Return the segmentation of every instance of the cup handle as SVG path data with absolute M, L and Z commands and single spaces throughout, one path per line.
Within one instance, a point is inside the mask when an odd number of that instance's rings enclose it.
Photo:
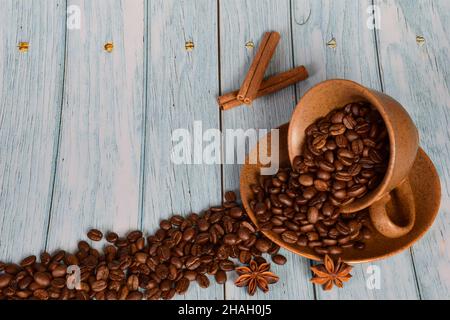
M 389 238 L 398 238 L 410 232 L 414 225 L 416 215 L 414 197 L 410 183 L 407 177 L 399 186 L 381 199 L 374 203 L 369 209 L 371 220 L 374 227 L 383 235 Z M 406 220 L 405 224 L 400 226 L 393 222 L 389 216 L 386 209 L 386 205 L 392 198 L 391 193 L 394 193 L 398 200 L 404 207 L 403 213 L 404 212 Z

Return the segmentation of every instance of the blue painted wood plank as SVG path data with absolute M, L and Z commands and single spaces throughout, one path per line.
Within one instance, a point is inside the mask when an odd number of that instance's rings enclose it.
M 26 1 L 22 2 L 1 0 L 0 19 L 1 23 L 0 40 L 0 219 L 0 260 L 17 261 L 32 253 L 38 253 L 44 248 L 49 214 L 61 107 L 64 58 L 65 1 L 50 1 L 46 2 Z M 19 42 L 29 42 L 29 52 L 20 53 L 17 47 Z
M 85 238 L 85 233 L 91 228 L 122 233 L 138 228 L 140 219 L 139 212 L 141 148 L 143 138 L 144 52 L 143 42 L 144 24 L 144 1 L 101 0 L 97 1 L 81 0 L 70 0 L 68 6 L 79 6 L 81 14 L 81 29 L 67 30 L 67 44 L 64 97 L 62 113 L 60 146 L 57 160 L 55 186 L 48 238 L 48 251 L 60 248 L 71 250 L 76 249 L 77 240 Z M 111 41 L 114 47 L 111 53 L 105 51 L 104 44 Z M 95 244 L 99 247 L 103 244 Z
M 218 91 L 218 48 L 217 25 L 217 5 L 215 1 L 203 0 L 193 1 L 156 0 L 148 2 L 148 35 L 147 96 L 146 141 L 144 185 L 143 227 L 155 232 L 161 219 L 177 214 L 187 215 L 191 212 L 197 212 L 221 203 L 220 165 L 194 164 L 176 164 L 171 161 L 170 155 L 172 148 L 179 140 L 172 141 L 172 132 L 177 129 L 186 129 L 190 135 L 194 133 L 194 121 L 198 121 L 201 126 L 200 140 L 205 129 L 212 128 L 219 128 L 219 111 L 214 98 Z M 199 299 L 223 299 L 223 286 L 212 284 L 208 290 L 200 289 L 196 283 L 192 283 L 187 295 L 180 298 Z
M 450 132 L 449 128 L 450 110 L 450 67 L 448 61 L 450 50 L 450 3 L 446 1 L 434 1 L 425 0 L 412 3 L 407 1 L 375 1 L 380 10 L 382 21 L 381 28 L 378 32 L 379 40 L 379 51 L 383 84 L 386 92 L 395 98 L 407 109 L 418 127 L 421 145 L 435 163 L 441 179 L 442 197 L 440 212 L 430 231 L 416 244 L 412 247 L 412 251 L 420 293 L 422 299 L 448 299 L 450 295 L 450 245 L 449 241 L 450 225 L 450 177 L 449 173 L 450 161 Z M 424 42 L 417 41 L 417 36 L 423 37 Z

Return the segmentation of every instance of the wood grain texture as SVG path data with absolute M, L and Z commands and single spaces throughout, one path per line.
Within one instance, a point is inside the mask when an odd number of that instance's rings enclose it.
M 69 1 L 67 5 L 79 5 L 81 10 L 81 30 L 67 30 L 67 52 L 60 143 L 56 173 L 54 195 L 48 237 L 48 250 L 52 251 L 59 247 L 69 250 L 76 248 L 77 240 L 85 238 L 85 234 L 91 227 L 106 231 L 111 230 L 122 233 L 138 227 L 140 218 L 138 208 L 139 202 L 141 148 L 143 133 L 142 127 L 144 82 L 144 50 L 143 43 L 144 21 L 144 1 L 101 0 L 95 1 Z M 104 50 L 104 44 L 110 41 L 114 43 L 114 49 L 110 54 Z
M 442 196 L 441 212 L 431 230 L 412 249 L 387 260 L 355 266 L 352 279 L 343 290 L 325 292 L 309 283 L 309 261 L 284 251 L 289 261 L 285 266 L 271 265 L 281 280 L 267 295 L 260 293 L 253 298 L 265 299 L 444 299 L 450 296 L 450 246 L 448 238 L 450 221 L 450 131 L 448 127 L 450 116 L 449 24 L 450 4 L 446 1 L 372 0 L 381 9 L 381 31 L 367 29 L 368 8 L 372 1 L 330 0 L 149 0 L 82 0 L 26 1 L 0 0 L 0 172 L 0 260 L 17 261 L 29 254 L 38 254 L 43 248 L 72 250 L 90 227 L 123 232 L 139 227 L 154 233 L 160 220 L 174 213 L 186 214 L 220 203 L 222 191 L 238 190 L 240 165 L 174 165 L 170 160 L 171 134 L 174 129 L 186 128 L 192 133 L 194 120 L 202 121 L 203 128 L 273 128 L 288 121 L 297 99 L 313 85 L 323 80 L 337 77 L 351 79 L 393 96 L 409 111 L 420 131 L 422 146 L 435 163 L 441 176 Z M 215 100 L 220 93 L 238 89 L 250 64 L 262 34 L 271 30 L 280 31 L 282 38 L 267 74 L 274 74 L 304 63 L 310 73 L 310 78 L 296 86 L 257 100 L 251 108 L 244 106 L 220 113 Z M 233 283 L 235 276 L 231 274 L 225 287 L 213 283 L 206 291 L 193 283 L 185 299 L 250 299 L 243 289 L 236 288 Z M 78 5 L 81 10 L 81 30 L 65 30 L 66 5 Z M 369 290 L 366 285 L 370 277 L 366 268 L 371 265 L 379 266 L 381 273 L 381 289 Z M 16 47 L 19 41 L 30 42 L 28 53 L 19 53 Z M 113 53 L 104 52 L 103 45 L 109 41 L 115 42 Z M 185 41 L 193 41 L 195 49 L 186 52 Z M 423 46 L 416 43 L 417 34 L 426 38 Z M 326 45 L 333 37 L 337 43 L 335 49 Z M 245 46 L 247 41 L 254 41 L 254 50 Z
M 218 72 L 217 6 L 215 1 L 205 0 L 190 1 L 156 0 L 148 3 L 149 24 L 146 28 L 149 32 L 147 78 L 146 150 L 144 172 L 144 187 L 143 228 L 150 231 L 155 231 L 161 219 L 166 218 L 173 214 L 187 215 L 191 212 L 198 212 L 221 202 L 221 190 L 220 165 L 192 164 L 175 164 L 171 160 L 172 147 L 180 141 L 172 141 L 172 131 L 178 129 L 187 129 L 190 134 L 194 134 L 194 121 L 201 121 L 202 130 L 219 127 L 219 113 L 216 100 L 219 85 Z M 209 290 L 201 289 L 193 282 L 186 296 L 180 298 L 199 299 L 223 299 L 223 286 L 212 285 Z M 194 48 L 189 52 L 185 47 L 186 42 L 193 42 Z
M 386 93 L 394 97 L 408 110 L 419 130 L 421 145 L 433 161 L 440 175 L 442 190 L 442 197 L 440 213 L 430 231 L 412 249 L 418 283 L 422 299 L 448 299 L 450 295 L 450 245 L 448 236 L 450 231 L 450 177 L 449 173 L 450 163 L 450 131 L 449 127 L 450 109 L 450 67 L 448 61 L 450 50 L 450 3 L 446 1 L 433 1 L 424 0 L 413 3 L 406 1 L 375 1 L 381 10 L 382 24 L 378 31 L 380 60 L 382 68 L 382 79 Z M 424 36 L 425 42 L 421 47 L 416 41 L 416 36 Z
M 39 251 L 44 247 L 48 221 L 60 115 L 64 61 L 64 45 L 65 1 L 50 1 L 46 2 L 26 1 L 19 3 L 12 0 L 2 0 L 0 14 L 1 27 L 0 34 L 0 213 L 0 260 L 19 261 L 26 255 Z M 29 52 L 20 54 L 17 47 L 19 42 L 29 42 Z
M 267 75 L 287 70 L 293 67 L 290 15 L 290 6 L 289 1 L 253 0 L 240 1 L 236 0 L 230 1 L 220 1 L 221 86 L 224 93 L 239 88 L 251 63 L 257 47 L 262 36 L 266 31 L 278 31 L 281 35 L 281 40 L 268 69 Z M 222 113 L 222 129 L 239 129 L 260 128 L 271 129 L 287 122 L 296 103 L 294 88 L 290 87 L 273 95 L 261 98 L 255 101 L 251 107 L 242 106 Z M 267 294 L 259 292 L 252 298 L 261 299 L 313 299 L 313 290 L 308 281 L 308 261 L 296 255 L 283 251 L 289 262 L 283 266 L 272 265 L 272 269 L 280 278 L 280 282 Z M 225 190 L 239 191 L 239 176 L 240 164 L 228 164 L 223 166 L 223 184 Z M 232 282 L 234 277 L 227 282 L 226 289 L 226 299 L 251 299 L 243 288 L 236 288 Z M 254 48 L 248 48 L 244 45 L 249 41 L 254 41 Z
M 303 63 L 310 69 L 310 79 L 297 84 L 299 96 L 303 95 L 312 85 L 324 80 L 334 78 L 344 78 L 356 81 L 374 89 L 381 90 L 377 62 L 374 31 L 367 28 L 366 22 L 369 16 L 366 11 L 372 1 L 320 1 L 294 0 L 292 5 L 293 15 L 293 26 L 294 56 L 296 64 Z M 344 290 L 334 290 L 330 292 L 325 292 L 317 286 L 316 291 L 318 299 L 375 299 L 379 298 L 394 299 L 413 299 L 418 297 L 411 257 L 408 251 L 393 258 L 372 263 L 379 267 L 382 275 L 380 290 L 369 290 L 366 285 L 366 280 L 370 275 L 366 273 L 366 265 L 356 265 L 353 273 L 354 277 Z M 332 48 L 326 44 L 332 39 L 336 39 L 336 47 Z

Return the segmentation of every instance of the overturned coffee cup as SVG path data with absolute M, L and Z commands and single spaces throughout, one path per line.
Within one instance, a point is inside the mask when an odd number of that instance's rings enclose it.
M 419 146 L 418 131 L 406 110 L 394 99 L 384 94 L 365 87 L 352 81 L 336 79 L 322 82 L 310 89 L 301 99 L 294 112 L 289 126 L 288 137 L 288 148 L 291 165 L 297 156 L 301 154 L 306 142 L 306 128 L 317 120 L 346 105 L 353 103 L 367 103 L 378 112 L 384 122 L 389 142 L 389 153 L 387 159 L 387 166 L 384 175 L 375 188 L 354 199 L 349 203 L 343 202 L 341 211 L 345 213 L 355 212 L 368 208 L 373 226 L 383 235 L 390 238 L 397 238 L 408 234 L 414 226 L 416 213 L 413 193 L 408 179 L 408 175 L 415 161 Z M 403 210 L 389 210 L 391 202 L 403 203 Z M 343 147 L 342 153 L 347 149 Z

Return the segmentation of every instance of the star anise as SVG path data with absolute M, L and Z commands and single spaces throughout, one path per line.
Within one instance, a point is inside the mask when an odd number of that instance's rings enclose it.
M 331 290 L 334 284 L 335 285 L 340 288 L 344 287 L 342 283 L 347 281 L 352 277 L 350 273 L 352 267 L 344 262 L 339 258 L 336 264 L 328 255 L 325 254 L 324 263 L 316 266 L 312 266 L 311 269 L 314 274 L 314 276 L 310 281 L 315 284 L 322 285 L 324 290 Z
M 250 295 L 254 295 L 258 286 L 263 292 L 267 293 L 269 289 L 268 285 L 278 282 L 279 277 L 270 271 L 270 263 L 263 263 L 259 265 L 255 260 L 251 260 L 249 266 L 245 266 L 236 268 L 236 272 L 237 272 L 239 276 L 235 281 L 235 285 L 239 287 L 243 287 L 247 286 L 247 290 Z

